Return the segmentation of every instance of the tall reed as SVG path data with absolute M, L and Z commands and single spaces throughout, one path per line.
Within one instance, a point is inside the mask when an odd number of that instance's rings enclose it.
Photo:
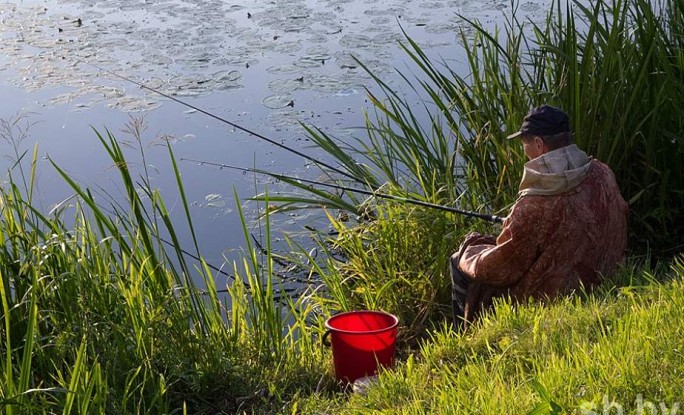
M 581 148 L 609 165 L 614 171 L 624 197 L 631 204 L 630 247 L 634 250 L 650 249 L 661 255 L 671 255 L 681 250 L 684 169 L 680 168 L 684 155 L 684 119 L 679 115 L 684 103 L 683 5 L 679 0 L 666 0 L 656 3 L 643 0 L 599 0 L 586 7 L 585 2 L 553 2 L 544 24 L 537 25 L 517 19 L 517 1 L 502 27 L 491 32 L 478 22 L 462 18 L 468 29 L 461 32 L 461 44 L 468 70 L 458 69 L 427 55 L 418 43 L 407 37 L 403 46 L 407 54 L 419 69 L 415 79 L 402 74 L 408 85 L 425 98 L 424 108 L 419 108 L 375 76 L 381 95 L 369 93 L 376 117 L 369 117 L 365 136 L 344 144 L 318 130 L 309 130 L 315 142 L 369 184 L 389 183 L 396 191 L 409 193 L 445 203 L 458 199 L 460 204 L 476 209 L 484 207 L 503 212 L 514 200 L 524 158 L 517 142 L 510 142 L 504 137 L 519 128 L 522 118 L 531 107 L 545 103 L 562 107 L 570 114 L 576 142 Z
M 110 200 L 104 192 L 82 187 L 53 162 L 53 167 L 71 187 L 75 195 L 46 214 L 36 209 L 25 196 L 32 193 L 33 176 L 16 183 L 13 177 L 21 163 L 36 164 L 20 156 L 0 191 L 0 237 L 5 242 L 0 247 L 0 354 L 0 405 L 7 414 L 40 413 L 231 413 L 279 405 L 285 395 L 311 387 L 325 372 L 324 353 L 312 337 L 321 329 L 317 316 L 306 298 L 275 303 L 277 284 L 272 270 L 270 253 L 262 257 L 248 242 L 244 266 L 235 266 L 234 281 L 228 284 L 228 295 L 220 294 L 210 267 L 205 262 L 190 263 L 179 243 L 175 227 L 158 191 L 152 188 L 144 171 L 136 178 L 118 141 L 108 132 L 104 135 L 96 133 L 110 156 L 126 192 L 127 200 Z M 179 172 L 170 146 L 169 153 L 190 232 L 193 228 Z M 133 123 L 130 127 L 140 141 L 143 125 Z
M 473 210 L 483 210 L 505 215 L 516 197 L 525 157 L 519 142 L 505 139 L 508 134 L 518 130 L 525 114 L 534 106 L 546 103 L 563 108 L 570 114 L 576 142 L 584 151 L 608 164 L 614 172 L 623 195 L 630 205 L 629 246 L 631 255 L 651 252 L 657 257 L 668 257 L 682 250 L 684 206 L 684 118 L 679 115 L 684 105 L 682 1 L 665 0 L 656 4 L 643 0 L 599 0 L 592 3 L 554 1 L 543 24 L 519 20 L 515 0 L 502 25 L 491 32 L 480 22 L 463 18 L 459 52 L 465 57 L 465 70 L 430 56 L 408 35 L 402 46 L 417 69 L 415 78 L 401 73 L 407 87 L 424 99 L 423 105 L 414 105 L 412 100 L 370 72 L 377 85 L 376 92 L 367 91 L 374 108 L 367 118 L 364 134 L 345 143 L 312 126 L 307 129 L 313 141 L 362 182 L 385 192 Z M 329 289 L 325 299 L 331 307 L 383 308 L 400 314 L 407 327 L 419 327 L 448 300 L 447 260 L 464 234 L 471 229 L 497 234 L 496 227 L 393 202 L 347 198 L 348 207 L 338 197 L 319 191 L 309 197 L 279 197 L 289 210 L 300 200 L 355 212 L 361 224 L 331 220 L 340 234 L 328 240 L 335 260 L 318 264 Z
M 673 254 L 682 249 L 681 233 L 684 228 L 682 223 L 684 195 L 684 169 L 677 168 L 684 159 L 684 121 L 681 116 L 681 109 L 684 104 L 684 27 L 682 23 L 683 5 L 681 1 L 650 2 L 641 0 L 611 2 L 600 1 L 588 8 L 577 2 L 563 14 L 568 17 L 548 18 L 546 29 L 536 28 L 539 51 L 532 62 L 538 70 L 536 74 L 556 100 L 571 113 L 577 143 L 589 153 L 609 164 L 615 173 L 624 196 L 630 202 L 632 247 L 649 247 L 661 253 Z

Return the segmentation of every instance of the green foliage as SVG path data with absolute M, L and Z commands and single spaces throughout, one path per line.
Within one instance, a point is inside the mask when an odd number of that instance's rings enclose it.
M 315 298 L 316 302 L 327 305 L 330 312 L 364 309 L 382 309 L 398 316 L 404 327 L 404 340 L 423 333 L 438 313 L 450 294 L 450 282 L 444 271 L 446 264 L 444 253 L 452 251 L 458 233 L 454 231 L 452 220 L 448 215 L 434 215 L 422 208 L 407 210 L 405 206 L 390 204 L 376 204 L 376 215 L 380 218 L 363 226 L 348 228 L 333 217 L 329 218 L 339 233 L 335 240 L 321 243 L 319 249 L 325 253 L 326 263 L 315 270 L 321 275 L 325 289 Z M 342 257 L 334 254 L 341 253 Z
M 0 405 L 7 414 L 40 413 L 229 413 L 277 404 L 295 389 L 306 389 L 328 370 L 321 364 L 324 352 L 311 338 L 319 327 L 309 328 L 313 311 L 304 299 L 275 302 L 275 289 L 270 255 L 258 256 L 248 239 L 247 256 L 252 261 L 235 268 L 235 282 L 228 285 L 228 295 L 220 295 L 208 266 L 201 261 L 194 267 L 187 262 L 168 213 L 157 190 L 152 189 L 145 173 L 135 180 L 120 145 L 111 134 L 97 135 L 119 173 L 128 199 L 124 202 L 107 199 L 78 184 L 57 166 L 53 167 L 71 187 L 75 195 L 46 215 L 36 210 L 23 195 L 32 194 L 33 177 L 24 178 L 22 190 L 10 176 L 25 161 L 21 155 L 0 192 L 0 237 L 5 242 L 0 248 L 0 331 L 2 362 L 0 366 Z M 179 172 L 169 147 L 181 198 L 187 207 Z M 143 125 L 134 121 L 129 127 L 140 143 Z M 193 233 L 189 210 L 185 210 L 189 228 Z M 200 292 L 194 281 L 200 280 L 206 288 Z
M 460 33 L 466 69 L 452 67 L 429 56 L 408 36 L 403 48 L 417 68 L 415 80 L 401 74 L 408 88 L 425 99 L 422 108 L 371 73 L 381 92 L 368 93 L 375 112 L 367 120 L 365 135 L 345 144 L 317 129 L 308 128 L 313 141 L 362 182 L 385 193 L 476 211 L 504 214 L 515 200 L 525 158 L 518 140 L 508 141 L 505 136 L 518 129 L 529 108 L 546 102 L 568 110 L 578 146 L 612 167 L 625 199 L 630 202 L 629 246 L 633 253 L 651 251 L 657 258 L 676 254 L 682 247 L 684 192 L 684 119 L 679 115 L 684 106 L 682 42 L 684 31 L 681 2 L 670 0 L 655 4 L 641 0 L 598 1 L 588 8 L 577 2 L 563 6 L 561 1 L 554 2 L 542 27 L 516 18 L 516 1 L 502 28 L 489 32 L 480 22 L 463 19 L 468 28 Z M 496 235 L 498 229 L 436 212 L 371 198 L 361 201 L 350 198 L 351 209 L 339 202 L 339 196 L 319 191 L 309 199 L 334 209 L 347 209 L 360 215 L 361 223 L 333 222 L 340 235 L 329 242 L 342 260 L 321 264 L 320 272 L 329 290 L 328 304 L 334 309 L 363 308 L 381 308 L 398 314 L 414 335 L 442 304 L 448 304 L 447 259 L 467 231 L 475 229 Z M 302 197 L 279 197 L 289 210 Z
M 684 169 L 679 168 L 684 162 L 684 122 L 680 114 L 684 104 L 684 92 L 682 3 L 673 0 L 656 3 L 640 0 L 615 1 L 597 1 L 589 8 L 576 1 L 563 10 L 560 1 L 555 2 L 543 27 L 534 26 L 531 31 L 512 14 L 506 22 L 503 33 L 490 33 L 477 22 L 469 22 L 473 35 L 461 34 L 468 65 L 468 73 L 462 74 L 444 64 L 440 68 L 409 38 L 405 50 L 421 70 L 419 85 L 439 111 L 457 142 L 456 152 L 465 173 L 464 188 L 454 194 L 470 193 L 480 204 L 500 209 L 513 201 L 524 160 L 517 145 L 506 140 L 507 134 L 518 129 L 523 117 L 530 107 L 546 102 L 566 109 L 570 115 L 577 145 L 587 152 L 608 164 L 613 170 L 631 210 L 630 247 L 643 250 L 647 246 L 660 254 L 675 254 L 681 245 L 684 192 Z M 418 157 L 416 164 L 433 166 L 431 158 Z M 431 141 L 443 142 L 443 134 L 432 133 Z M 402 99 L 390 94 L 390 102 Z
M 589 8 L 578 2 L 561 14 L 559 1 L 557 16 L 548 15 L 546 28 L 536 28 L 538 48 L 531 63 L 535 66 L 534 80 L 545 88 L 548 98 L 567 109 L 572 119 L 576 141 L 581 148 L 608 164 L 613 169 L 625 199 L 629 201 L 631 210 L 630 237 L 631 247 L 643 250 L 649 247 L 659 254 L 672 255 L 681 249 L 681 242 L 684 193 L 684 169 L 679 168 L 684 162 L 684 119 L 680 116 L 684 104 L 684 4 L 676 0 L 653 2 L 642 0 L 611 1 L 599 1 Z

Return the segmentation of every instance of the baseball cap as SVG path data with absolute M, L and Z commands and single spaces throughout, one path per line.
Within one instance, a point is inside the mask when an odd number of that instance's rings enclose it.
M 534 108 L 525 116 L 521 127 L 519 131 L 512 134 L 506 138 L 513 139 L 522 136 L 548 136 L 570 131 L 569 118 L 565 112 L 558 108 L 547 105 L 543 105 Z

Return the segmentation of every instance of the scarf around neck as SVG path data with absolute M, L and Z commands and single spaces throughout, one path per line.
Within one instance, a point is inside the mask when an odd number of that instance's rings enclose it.
M 524 167 L 523 175 L 519 189 L 519 196 L 534 195 L 554 195 L 566 192 L 580 184 L 588 174 L 591 163 L 591 159 L 581 150 L 573 144 L 553 150 L 527 162 Z

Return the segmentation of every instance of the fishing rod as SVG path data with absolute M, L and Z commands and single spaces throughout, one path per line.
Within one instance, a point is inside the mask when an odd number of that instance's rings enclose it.
M 484 220 L 495 223 L 502 223 L 505 219 L 499 216 L 468 211 L 428 202 L 415 199 L 392 195 L 378 192 L 344 186 L 338 184 L 326 183 L 289 176 L 253 168 L 246 168 L 220 163 L 196 160 L 188 158 L 180 158 L 181 161 L 185 161 L 197 163 L 201 165 L 205 165 L 245 172 L 267 175 L 279 180 L 292 181 L 327 187 L 334 189 L 380 198 L 432 208 Z
M 322 161 L 316 159 L 298 150 L 294 149 L 254 131 L 240 125 L 236 123 L 179 99 L 168 94 L 117 73 L 87 62 L 82 62 L 87 65 L 111 75 L 136 85 L 143 89 L 145 89 L 206 115 L 239 130 L 258 138 L 321 166 L 325 167 L 335 172 L 359 183 L 365 184 L 362 180 L 345 171 L 332 166 Z
M 292 153 L 350 179 L 356 182 L 364 185 L 368 184 L 351 174 L 312 157 L 300 151 L 287 146 L 263 135 L 217 115 L 172 96 L 156 89 L 112 71 L 106 69 L 88 62 L 83 62 L 87 65 L 106 73 L 131 83 L 199 112 L 246 133 L 261 139 L 276 146 Z M 427 202 L 380 193 L 376 192 L 374 188 L 370 186 L 374 191 L 370 191 L 317 182 L 311 184 L 316 184 L 361 194 L 399 201 L 447 211 L 496 223 L 503 222 L 503 218 L 493 215 L 476 213 Z M 286 176 L 264 171 L 259 171 L 255 169 L 244 169 L 241 171 L 247 171 L 254 172 L 288 180 L 298 180 L 304 182 L 311 183 L 311 181 Z M 213 163 L 219 167 L 241 169 L 233 166 L 222 165 Z

